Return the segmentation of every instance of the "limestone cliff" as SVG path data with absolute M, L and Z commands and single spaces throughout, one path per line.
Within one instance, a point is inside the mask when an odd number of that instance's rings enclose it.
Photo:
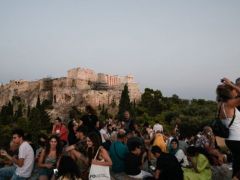
M 75 68 L 68 71 L 67 77 L 55 78 L 56 79 L 49 78 L 45 78 L 37 81 L 15 80 L 10 81 L 9 84 L 1 85 L 0 90 L 0 108 L 5 105 L 11 100 L 13 96 L 19 96 L 24 101 L 26 105 L 35 106 L 39 95 L 41 101 L 46 99 L 52 101 L 54 109 L 48 112 L 54 116 L 57 115 L 61 115 L 65 113 L 73 106 L 79 107 L 79 108 L 83 107 L 87 104 L 90 104 L 95 107 L 101 104 L 109 105 L 113 100 L 118 104 L 120 99 L 121 93 L 125 84 L 128 84 L 129 90 L 129 94 L 131 101 L 136 101 L 136 102 L 140 100 L 141 94 L 138 85 L 134 80 L 133 76 L 128 75 L 128 76 L 121 77 L 116 75 L 112 75 L 100 73 L 96 74 L 93 70 L 81 68 Z

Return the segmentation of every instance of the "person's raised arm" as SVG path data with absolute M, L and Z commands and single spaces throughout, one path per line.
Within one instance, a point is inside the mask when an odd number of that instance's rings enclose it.
M 221 83 L 225 83 L 223 84 L 228 85 L 235 89 L 236 89 L 237 92 L 240 93 L 240 87 L 239 87 L 227 78 L 224 77 L 221 81 L 223 82 Z

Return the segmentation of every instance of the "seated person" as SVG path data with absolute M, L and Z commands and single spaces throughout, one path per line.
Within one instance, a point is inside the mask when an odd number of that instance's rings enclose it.
M 187 155 L 190 166 L 190 168 L 184 168 L 184 180 L 191 180 L 195 179 L 200 180 L 211 180 L 212 178 L 212 172 L 210 166 L 210 164 L 206 156 L 202 154 L 199 152 L 199 148 L 193 147 L 195 146 L 190 146 L 187 150 Z
M 125 159 L 125 171 L 128 176 L 132 178 L 143 178 L 150 177 L 153 176 L 149 173 L 145 171 L 141 170 L 142 160 L 140 154 L 141 156 L 141 143 L 140 143 L 137 141 L 133 141 L 128 147 L 130 152 L 128 154 Z
M 83 180 L 79 177 L 81 177 L 81 174 L 79 169 L 77 165 L 73 159 L 71 157 L 67 156 L 62 156 L 59 163 L 58 170 L 58 174 L 59 178 L 57 179 L 62 180 Z
M 123 130 L 119 130 L 117 134 L 117 141 L 113 142 L 110 147 L 109 153 L 112 160 L 112 171 L 115 173 L 120 173 L 124 172 L 125 169 L 124 160 L 129 151 L 127 145 L 125 143 L 126 138 L 126 134 L 124 130 L 122 129 Z
M 188 162 L 187 157 L 181 148 L 180 150 L 179 147 L 179 142 L 178 140 L 174 138 L 174 139 L 171 140 L 169 148 L 169 154 L 174 155 L 177 159 L 179 163 L 180 163 L 182 167 L 185 167 L 189 165 Z
M 76 136 L 77 140 L 76 144 L 71 145 L 65 148 L 66 153 L 76 162 L 80 170 L 81 176 L 83 180 L 87 179 L 88 177 L 88 164 L 86 156 L 87 155 L 86 151 L 87 147 L 86 141 L 87 129 L 86 127 L 80 126 L 76 131 Z
M 197 140 L 195 144 L 196 147 L 200 147 L 204 149 L 208 154 L 208 156 L 209 160 L 212 165 L 222 165 L 224 162 L 224 154 L 222 154 L 217 148 L 216 150 L 215 143 L 215 137 L 213 133 L 212 128 L 208 126 L 205 126 L 203 129 L 202 135 Z
M 183 180 L 183 172 L 179 163 L 175 156 L 172 155 L 167 153 L 162 152 L 162 150 L 157 146 L 153 146 L 151 151 L 153 155 L 157 158 L 157 163 L 154 177 L 156 178 L 154 179 L 160 180 L 164 179 L 165 180 Z

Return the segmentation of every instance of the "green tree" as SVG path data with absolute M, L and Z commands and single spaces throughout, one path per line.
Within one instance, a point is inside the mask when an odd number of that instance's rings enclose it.
M 0 123 L 4 125 L 8 125 L 12 123 L 13 123 L 14 119 L 13 114 L 13 106 L 11 102 L 9 101 L 8 105 L 4 105 L 1 110 L 0 117 Z
M 40 109 L 41 107 L 41 103 L 39 95 L 38 95 L 37 99 L 36 108 Z
M 129 93 L 127 84 L 125 84 L 123 91 L 122 90 L 119 106 L 118 116 L 121 120 L 123 117 L 123 115 L 124 111 L 131 111 L 131 107 L 130 102 Z
M 16 119 L 23 116 L 23 105 L 20 103 L 18 103 L 18 107 L 16 112 L 15 113 L 15 119 Z
M 141 100 L 141 106 L 145 107 L 148 114 L 152 116 L 156 116 L 156 115 L 161 113 L 163 109 L 162 95 L 161 91 L 159 90 L 154 91 L 153 89 L 148 88 L 147 87 L 142 95 Z
M 29 128 L 31 132 L 33 140 L 33 142 L 37 142 L 37 138 L 40 132 L 41 131 L 38 131 L 43 129 L 42 121 L 41 123 L 41 118 L 42 118 L 40 110 L 37 108 L 32 108 L 31 113 L 30 111 L 29 122 Z

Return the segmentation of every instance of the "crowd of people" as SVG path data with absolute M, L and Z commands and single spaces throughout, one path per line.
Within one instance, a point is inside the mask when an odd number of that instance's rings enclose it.
M 94 109 L 90 105 L 86 106 L 86 114 L 78 120 L 73 119 L 66 125 L 61 118 L 56 118 L 53 125 L 52 130 L 48 135 L 40 134 L 38 139 L 38 143 L 34 146 L 31 144 L 30 139 L 21 129 L 15 129 L 12 133 L 12 138 L 8 150 L 1 149 L 0 156 L 4 164 L 0 169 L 0 180 L 8 179 L 17 180 L 28 179 L 51 180 L 55 179 L 64 180 L 73 179 L 80 180 L 91 179 L 90 175 L 93 165 L 108 167 L 112 179 L 134 179 L 189 180 L 210 180 L 214 178 L 213 167 L 219 167 L 228 162 L 232 159 L 233 179 L 240 179 L 240 112 L 236 109 L 240 104 L 240 99 L 238 96 L 240 93 L 240 78 L 235 84 L 225 77 L 217 88 L 217 99 L 220 110 L 220 118 L 224 123 L 228 124 L 230 119 L 235 115 L 235 120 L 233 124 L 230 128 L 230 135 L 226 140 L 226 144 L 230 151 L 229 153 L 222 152 L 216 143 L 216 139 L 210 126 L 205 126 L 201 132 L 190 138 L 181 137 L 177 124 L 170 135 L 165 134 L 163 125 L 157 123 L 152 126 L 146 122 L 142 126 L 131 118 L 129 111 L 124 111 L 124 118 L 120 120 L 109 119 L 104 122 L 100 122 Z

